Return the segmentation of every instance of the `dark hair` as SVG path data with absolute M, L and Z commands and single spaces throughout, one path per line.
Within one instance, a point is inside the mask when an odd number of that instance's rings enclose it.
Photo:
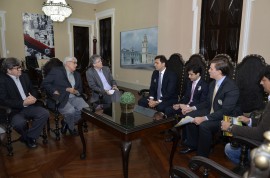
M 187 71 L 188 72 L 193 71 L 193 73 L 198 74 L 196 73 L 200 73 L 200 76 L 202 74 L 202 70 L 201 66 L 200 66 L 196 64 L 191 64 L 193 65 L 188 65 L 187 68 L 186 72 Z
M 12 57 L 8 58 L 7 58 L 3 60 L 2 65 L 2 70 L 4 73 L 8 73 L 7 72 L 8 69 L 12 69 L 14 67 L 21 66 L 21 61 L 19 59 Z
M 89 67 L 93 67 L 93 63 L 94 65 L 99 57 L 101 60 L 101 56 L 96 54 L 95 54 L 91 56 L 89 62 Z
M 46 63 L 43 67 L 43 69 L 42 67 L 44 77 L 48 76 L 47 75 L 53 67 L 63 66 L 63 63 L 60 59 L 56 58 L 52 58 L 47 62 Z
M 218 56 L 220 57 L 216 57 L 210 61 L 210 66 L 212 63 L 216 65 L 215 66 L 216 70 L 220 70 L 221 71 L 223 76 L 225 76 L 229 75 L 230 68 L 229 67 L 228 59 L 222 56 Z
M 155 61 L 156 59 L 160 59 L 161 64 L 162 63 L 166 63 L 167 61 L 166 57 L 163 55 L 158 55 L 155 57 Z
M 266 66 L 266 68 L 265 66 L 263 71 L 262 69 L 261 76 L 261 80 L 264 76 L 265 77 L 270 80 L 270 66 Z

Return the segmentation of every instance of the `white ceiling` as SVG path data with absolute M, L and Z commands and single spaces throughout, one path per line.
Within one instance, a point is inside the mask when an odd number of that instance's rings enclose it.
M 108 0 L 74 0 L 72 1 L 77 1 L 87 3 L 94 4 L 98 4 L 102 2 L 106 1 Z

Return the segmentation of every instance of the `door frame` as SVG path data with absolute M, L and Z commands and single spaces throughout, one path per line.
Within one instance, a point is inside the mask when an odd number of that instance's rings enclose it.
M 94 29 L 95 21 L 93 20 L 86 20 L 74 18 L 71 18 L 67 19 L 68 26 L 69 44 L 69 52 L 70 56 L 74 56 L 74 43 L 73 38 L 74 40 L 73 31 L 73 26 L 75 26 L 88 27 L 89 31 L 89 59 L 93 52 L 93 46 L 92 42 L 95 37 L 94 36 Z

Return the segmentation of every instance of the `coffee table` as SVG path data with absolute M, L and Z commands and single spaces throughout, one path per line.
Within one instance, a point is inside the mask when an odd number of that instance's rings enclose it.
M 174 118 L 168 118 L 160 119 L 160 113 L 156 113 L 153 117 L 149 117 L 147 110 L 125 114 L 126 113 L 121 113 L 120 103 L 112 103 L 111 106 L 103 110 L 95 111 L 95 112 L 88 108 L 84 108 L 82 111 L 82 118 L 78 124 L 78 129 L 81 140 L 83 146 L 83 150 L 80 156 L 82 160 L 86 158 L 86 145 L 84 136 L 83 131 L 83 122 L 88 121 L 114 135 L 122 140 L 121 147 L 122 154 L 123 172 L 125 178 L 128 178 L 128 169 L 129 155 L 131 148 L 132 144 L 132 140 L 139 139 L 148 134 L 154 133 L 158 133 L 165 130 L 172 128 L 176 122 Z M 172 165 L 172 161 L 176 146 L 175 142 L 174 151 L 171 151 L 170 158 L 170 166 Z M 158 119 L 160 120 L 155 120 L 155 118 Z

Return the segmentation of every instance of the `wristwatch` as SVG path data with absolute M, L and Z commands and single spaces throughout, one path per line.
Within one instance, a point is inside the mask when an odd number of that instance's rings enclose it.
M 227 130 L 227 132 L 230 132 L 231 134 L 232 130 L 233 125 L 231 124 Z

